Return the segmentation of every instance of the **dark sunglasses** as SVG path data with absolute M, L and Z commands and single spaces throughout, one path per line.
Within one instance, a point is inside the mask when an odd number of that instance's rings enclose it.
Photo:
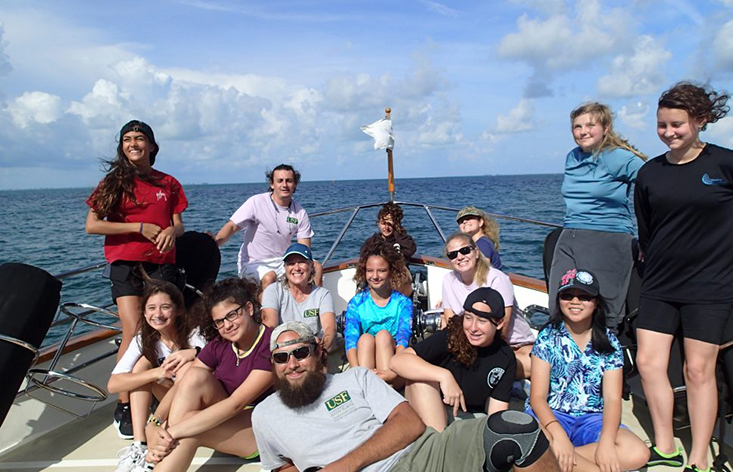
M 453 260 L 458 257 L 458 254 L 466 255 L 470 254 L 473 249 L 471 246 L 466 246 L 454 251 L 447 252 L 447 257 L 451 260 Z
M 571 301 L 577 297 L 579 301 L 583 302 L 587 302 L 595 299 L 595 296 L 585 293 L 560 292 L 559 297 L 562 301 Z
M 312 354 L 315 349 L 315 345 L 309 344 L 296 349 L 289 351 L 283 351 L 272 353 L 272 358 L 275 364 L 284 364 L 288 362 L 291 355 L 297 360 L 301 361 L 307 358 Z
M 240 305 L 237 309 L 233 310 L 228 313 L 222 318 L 213 320 L 213 324 L 216 329 L 221 329 L 224 325 L 225 320 L 230 322 L 234 321 L 241 316 L 242 312 L 241 311 L 244 305 Z

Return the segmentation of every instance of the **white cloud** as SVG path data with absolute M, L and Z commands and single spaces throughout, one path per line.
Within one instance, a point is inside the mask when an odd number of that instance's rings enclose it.
M 618 119 L 625 125 L 631 128 L 639 129 L 643 129 L 647 128 L 646 118 L 650 110 L 650 106 L 647 103 L 637 102 L 630 106 L 623 105 L 617 113 Z
M 708 125 L 707 130 L 703 139 L 707 141 L 707 137 L 712 138 L 709 141 L 728 148 L 733 148 L 733 116 L 728 116 L 715 123 Z
M 428 0 L 422 0 L 422 2 L 427 8 L 429 10 L 439 14 L 440 15 L 448 17 L 455 18 L 459 16 L 456 10 L 445 5 L 434 1 Z
M 665 84 L 665 77 L 663 72 L 665 64 L 673 55 L 652 37 L 647 35 L 640 37 L 632 55 L 620 55 L 614 58 L 611 68 L 611 73 L 602 77 L 598 81 L 598 88 L 601 95 L 616 97 L 630 97 L 655 93 Z
M 534 104 L 532 100 L 526 99 L 522 99 L 507 115 L 498 115 L 495 132 L 499 134 L 515 133 L 520 132 L 529 131 L 535 128 L 536 124 Z
M 714 55 L 716 59 L 716 68 L 724 70 L 733 70 L 733 20 L 726 22 L 717 34 L 713 42 Z M 733 6 L 733 0 L 730 0 L 731 6 Z
M 0 77 L 9 74 L 12 70 L 12 66 L 9 60 L 9 58 L 5 52 L 5 43 L 3 39 L 4 33 L 4 29 L 2 24 L 0 24 Z
M 17 98 L 8 106 L 8 110 L 12 118 L 13 123 L 20 128 L 25 128 L 33 122 L 41 124 L 49 124 L 59 119 L 62 113 L 60 97 L 46 93 L 37 91 L 35 92 L 27 92 Z

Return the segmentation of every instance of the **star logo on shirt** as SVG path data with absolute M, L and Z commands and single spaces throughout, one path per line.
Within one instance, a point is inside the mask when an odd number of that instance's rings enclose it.
M 156 194 L 157 199 L 159 202 L 162 198 L 163 199 L 166 201 L 167 201 L 167 195 L 161 190 L 159 190 Z

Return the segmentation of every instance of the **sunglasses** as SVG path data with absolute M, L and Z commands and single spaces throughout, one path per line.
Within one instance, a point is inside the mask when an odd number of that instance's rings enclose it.
M 466 246 L 454 251 L 447 252 L 447 257 L 451 260 L 453 260 L 457 258 L 459 253 L 463 255 L 467 255 L 471 253 L 474 249 L 470 246 Z
M 241 311 L 244 305 L 240 305 L 238 308 L 228 313 L 222 318 L 213 320 L 213 324 L 216 329 L 221 329 L 224 325 L 225 320 L 230 322 L 234 322 L 237 319 L 242 315 Z
M 283 351 L 272 353 L 272 358 L 275 364 L 284 364 L 288 362 L 291 355 L 297 360 L 301 361 L 307 358 L 312 354 L 315 349 L 315 345 L 310 344 L 300 347 L 291 351 Z
M 588 302 L 595 299 L 595 296 L 585 293 L 580 293 L 562 292 L 559 294 L 559 298 L 564 301 L 571 301 L 577 297 L 579 301 L 584 302 Z

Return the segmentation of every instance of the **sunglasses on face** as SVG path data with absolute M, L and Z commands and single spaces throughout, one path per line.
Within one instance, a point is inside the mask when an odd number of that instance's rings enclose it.
M 473 250 L 474 249 L 470 246 L 466 246 L 456 250 L 447 252 L 447 257 L 451 260 L 453 260 L 457 258 L 459 253 L 463 255 L 466 255 L 470 254 Z
M 596 298 L 592 295 L 585 293 L 581 293 L 563 292 L 559 294 L 559 298 L 564 301 L 571 301 L 577 297 L 579 301 L 584 302 L 588 302 Z
M 307 358 L 311 355 L 315 348 L 315 346 L 310 344 L 300 347 L 291 351 L 281 351 L 272 353 L 272 358 L 275 364 L 284 364 L 288 362 L 291 355 L 298 361 L 301 361 Z
M 213 320 L 213 324 L 216 329 L 221 329 L 224 325 L 225 320 L 230 322 L 234 322 L 237 319 L 242 315 L 242 309 L 244 305 L 240 305 L 237 309 L 233 310 L 228 313 L 222 318 Z

